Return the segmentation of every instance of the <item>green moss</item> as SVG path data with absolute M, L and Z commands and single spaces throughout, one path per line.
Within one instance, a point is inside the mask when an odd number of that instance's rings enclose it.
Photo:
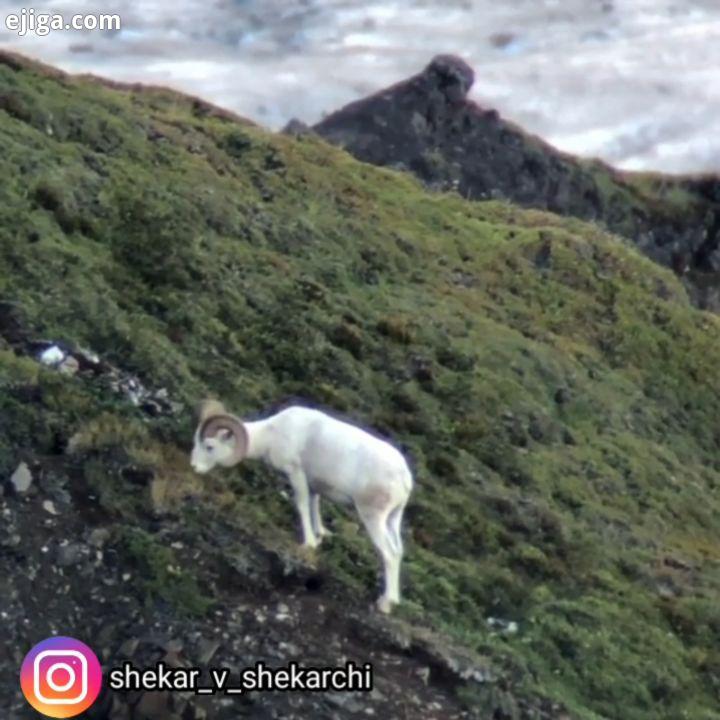
M 149 602 L 159 598 L 173 605 L 182 613 L 193 615 L 205 614 L 214 602 L 201 591 L 196 580 L 187 569 L 182 568 L 178 562 L 172 549 L 161 544 L 148 533 L 140 529 L 125 527 L 120 529 L 117 547 L 126 557 L 131 567 L 136 568 L 139 580 Z
M 497 202 L 469 203 L 453 195 L 429 194 L 406 175 L 361 164 L 315 138 L 280 137 L 218 114 L 172 92 L 115 92 L 90 81 L 58 80 L 36 69 L 0 64 L 0 174 L 0 295 L 17 303 L 31 335 L 79 342 L 191 406 L 203 395 L 219 396 L 234 412 L 251 414 L 291 397 L 326 405 L 391 436 L 409 452 L 418 481 L 407 516 L 404 576 L 409 616 L 489 655 L 516 680 L 515 692 L 538 692 L 567 703 L 577 717 L 667 720 L 683 717 L 717 719 L 718 638 L 711 599 L 720 591 L 719 514 L 720 321 L 693 308 L 675 277 L 594 226 Z M 142 527 L 154 497 L 122 479 L 122 467 L 140 463 L 170 487 L 189 482 L 185 459 L 193 428 L 190 416 L 149 421 L 97 380 L 61 377 L 10 351 L 10 329 L 0 317 L 0 472 L 9 473 L 22 457 L 57 455 L 76 436 L 75 479 L 90 484 L 112 518 Z M 295 544 L 298 523 L 273 474 L 249 463 L 222 476 L 223 492 L 204 493 L 202 509 L 284 551 Z M 319 553 L 319 562 L 351 597 L 370 603 L 377 583 L 377 558 L 351 515 L 327 508 L 339 532 Z M 137 529 L 121 539 L 152 597 L 175 598 L 191 612 L 207 605 L 190 573 L 167 570 L 178 562 L 146 532 Z M 489 615 L 518 621 L 517 635 L 494 634 L 484 621 Z M 632 195 L 645 190 L 628 186 L 615 200 L 620 217 L 631 216 Z

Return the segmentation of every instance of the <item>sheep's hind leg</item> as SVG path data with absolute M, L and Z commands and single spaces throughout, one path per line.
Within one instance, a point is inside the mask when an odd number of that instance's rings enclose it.
M 405 501 L 398 505 L 389 513 L 387 521 L 387 526 L 396 549 L 396 552 L 402 557 L 404 550 L 402 536 L 402 520 L 406 505 L 406 501 Z
M 364 508 L 358 507 L 358 513 L 373 543 L 379 552 L 383 562 L 385 587 L 383 595 L 377 600 L 377 606 L 380 611 L 387 614 L 391 611 L 392 606 L 400 602 L 400 592 L 399 585 L 400 565 L 402 557 L 389 535 L 389 530 L 387 524 L 388 514 L 373 508 Z

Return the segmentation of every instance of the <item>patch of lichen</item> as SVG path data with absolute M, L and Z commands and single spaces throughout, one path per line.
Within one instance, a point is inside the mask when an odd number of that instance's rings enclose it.
M 429 195 L 403 174 L 363 165 L 312 137 L 284 138 L 209 112 L 173 93 L 110 90 L 94 82 L 58 79 L 33 69 L 0 63 L 0 173 L 0 296 L 17 302 L 32 334 L 83 344 L 188 406 L 177 419 L 149 420 L 99 383 L 58 375 L 0 348 L 0 472 L 7 473 L 25 456 L 63 455 L 126 534 L 118 541 L 138 566 L 150 597 L 183 596 L 183 604 L 201 612 L 205 605 L 189 567 L 176 577 L 173 560 L 153 539 L 147 517 L 172 510 L 201 532 L 196 509 L 283 552 L 295 543 L 298 523 L 272 472 L 250 465 L 199 481 L 184 465 L 193 430 L 189 409 L 202 396 L 221 397 L 235 412 L 249 416 L 292 397 L 334 408 L 395 438 L 411 457 L 418 484 L 407 516 L 406 607 L 401 613 L 476 648 L 512 671 L 514 688 L 562 699 L 578 718 L 717 718 L 718 623 L 708 602 L 720 589 L 718 510 L 719 320 L 692 308 L 677 279 L 597 227 L 500 203 L 469 203 L 452 195 Z M 377 579 L 374 552 L 351 514 L 325 509 L 337 533 L 318 553 L 318 563 L 352 595 L 371 603 Z M 484 623 L 489 615 L 519 622 L 517 635 L 496 633 Z

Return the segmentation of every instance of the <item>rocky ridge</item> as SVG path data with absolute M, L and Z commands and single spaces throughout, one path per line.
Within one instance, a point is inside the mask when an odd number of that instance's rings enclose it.
M 673 269 L 684 281 L 698 306 L 720 311 L 720 179 L 714 176 L 666 176 L 659 174 L 621 172 L 600 161 L 585 161 L 561 152 L 500 117 L 494 109 L 481 107 L 467 97 L 476 73 L 461 58 L 445 55 L 434 58 L 422 73 L 332 113 L 311 128 L 323 138 L 342 147 L 362 161 L 409 171 L 434 190 L 453 190 L 470 200 L 499 199 L 595 222 L 628 239 L 654 260 Z

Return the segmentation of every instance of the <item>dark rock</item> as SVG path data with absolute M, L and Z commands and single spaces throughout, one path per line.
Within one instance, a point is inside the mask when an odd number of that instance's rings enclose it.
M 139 638 L 129 638 L 124 641 L 118 650 L 118 655 L 121 657 L 126 657 L 130 658 L 133 657 L 140 643 Z
M 444 94 L 448 101 L 455 103 L 463 101 L 474 82 L 474 72 L 470 66 L 459 57 L 451 55 L 440 55 L 435 57 L 425 69 L 424 74 L 435 87 Z
M 166 652 L 173 653 L 179 653 L 183 651 L 184 647 L 184 643 L 182 639 L 178 638 L 173 638 L 163 643 L 163 648 Z
M 288 135 L 297 136 L 295 137 L 311 134 L 313 132 L 310 126 L 296 118 L 292 118 L 284 127 L 281 132 Z
M 134 465 L 130 465 L 122 468 L 120 472 L 122 478 L 128 482 L 136 485 L 143 486 L 148 485 L 155 475 L 154 471 L 150 468 L 147 468 Z
M 91 351 L 83 348 L 78 348 L 73 351 L 73 356 L 78 362 L 81 371 L 85 371 L 90 370 L 97 373 L 103 370 L 104 366 L 98 355 Z
M 344 692 L 329 692 L 324 695 L 324 699 L 329 703 L 344 710 L 349 713 L 354 713 L 361 712 L 363 708 L 362 704 L 357 699 L 354 693 Z
M 220 641 L 203 639 L 198 643 L 198 662 L 201 667 L 209 666 L 211 661 L 220 647 Z
M 159 417 L 162 413 L 162 407 L 155 399 L 149 399 L 140 405 L 140 407 L 143 411 L 152 417 Z
M 135 709 L 135 714 L 138 719 L 147 720 L 163 720 L 167 717 L 168 697 L 168 692 L 145 692 L 141 698 Z
M 109 714 L 109 720 L 130 720 L 131 716 L 131 708 L 121 700 L 119 696 L 115 694 L 112 701 L 112 705 Z
M 110 536 L 110 531 L 106 528 L 94 528 L 89 534 L 87 540 L 88 544 L 96 548 L 102 548 L 109 538 Z
M 64 567 L 75 566 L 85 553 L 86 551 L 85 547 L 81 544 L 77 543 L 68 543 L 57 547 L 56 561 L 59 566 Z
M 527 207 L 533 207 L 597 222 L 631 241 L 654 260 L 675 270 L 686 284 L 696 305 L 720 311 L 720 177 L 655 177 L 649 188 L 647 182 L 634 184 L 634 175 L 620 172 L 598 161 L 588 162 L 567 155 L 500 118 L 496 111 L 480 106 L 466 97 L 474 81 L 474 72 L 461 58 L 440 54 L 419 74 L 330 114 L 311 129 L 323 138 L 344 148 L 362 161 L 412 172 L 433 190 L 454 190 L 469 199 L 503 198 Z M 552 259 L 550 243 L 543 244 L 534 261 L 539 269 L 549 268 Z M 686 199 L 681 209 L 663 199 L 673 191 Z M 496 39 L 499 44 L 513 40 L 504 37 Z

